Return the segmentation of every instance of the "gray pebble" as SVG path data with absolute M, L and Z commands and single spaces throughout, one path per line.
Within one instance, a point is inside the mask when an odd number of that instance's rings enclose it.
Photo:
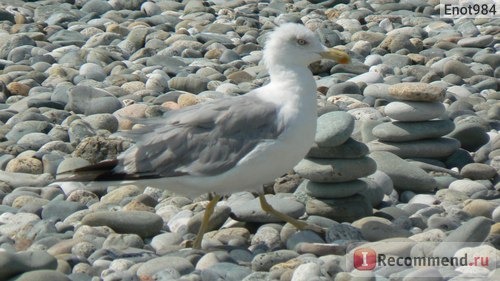
M 227 262 L 220 262 L 204 270 L 202 270 L 201 275 L 204 280 L 220 280 L 237 281 L 241 280 L 253 272 L 247 267 Z
M 483 242 L 489 232 L 491 225 L 491 221 L 483 217 L 475 217 L 464 223 L 456 229 L 449 234 L 434 250 L 432 255 L 441 257 L 448 256 L 453 256 L 456 251 L 461 248 L 468 243 L 472 243 L 474 242 L 479 243 Z
M 448 157 L 458 150 L 460 146 L 460 142 L 455 139 L 446 137 L 441 137 L 443 138 L 427 139 L 414 141 L 400 142 L 372 141 L 367 144 L 371 151 L 384 151 L 393 153 L 402 158 L 439 158 Z
M 493 178 L 497 173 L 497 171 L 492 167 L 486 164 L 478 163 L 471 163 L 466 165 L 461 169 L 460 174 L 464 177 L 474 180 L 485 180 Z
M 299 254 L 294 251 L 290 250 L 277 250 L 277 251 L 266 253 L 259 254 L 255 256 L 251 263 L 252 270 L 257 271 L 268 271 L 273 265 L 284 262 L 299 256 Z
M 367 155 L 369 151 L 367 146 L 363 143 L 357 141 L 352 138 L 350 138 L 342 144 L 338 146 L 332 147 L 324 147 L 314 144 L 310 151 L 308 153 L 307 157 L 312 158 L 361 158 Z
M 86 206 L 78 202 L 65 201 L 54 199 L 49 204 L 45 205 L 42 211 L 42 219 L 55 220 L 53 221 L 64 220 L 68 216 L 78 211 L 86 208 Z
M 377 162 L 377 168 L 388 175 L 391 179 L 396 189 L 401 190 L 428 191 L 435 189 L 436 184 L 435 180 L 424 171 L 393 154 L 388 152 L 378 151 L 374 151 L 369 155 Z
M 57 266 L 57 260 L 51 255 L 44 251 L 33 251 L 27 252 L 13 253 L 5 251 L 1 251 L 0 254 L 0 278 L 5 279 L 12 277 L 17 274 L 25 272 L 46 269 L 50 269 L 55 270 Z M 27 279 L 30 280 L 37 280 L 35 279 Z M 68 280 L 67 278 L 62 280 Z
M 70 281 L 71 279 L 69 278 L 64 274 L 58 271 L 54 270 L 32 270 L 34 271 L 27 272 L 18 276 L 17 275 L 15 280 L 20 281 L 32 281 L 41 280 L 62 281 Z
M 134 233 L 142 237 L 151 237 L 158 234 L 163 226 L 163 221 L 160 216 L 156 215 L 156 214 L 143 211 L 119 211 L 115 212 L 111 211 L 103 211 L 99 212 L 91 213 L 82 218 L 82 224 L 93 226 L 99 226 L 106 225 L 113 229 L 119 233 Z
M 361 180 L 357 180 L 335 183 L 322 183 L 306 180 L 301 184 L 303 184 L 307 194 L 313 197 L 318 198 L 340 198 L 352 196 L 358 193 L 364 193 L 367 189 L 367 183 Z
M 436 86 L 430 85 L 423 83 L 419 83 L 416 82 L 412 83 L 401 83 L 389 86 L 388 91 L 389 95 L 395 98 L 400 100 L 411 101 L 420 101 L 435 102 L 444 100 L 445 93 L 444 89 Z
M 306 202 L 306 212 L 310 215 L 322 216 L 328 218 L 341 222 L 350 222 L 372 214 L 372 206 L 368 199 L 360 194 L 356 194 L 356 195 L 349 197 L 337 199 L 311 199 Z M 356 208 L 352 208 L 352 206 L 356 206 Z
M 122 107 L 122 105 L 118 99 L 109 93 L 103 90 L 94 88 L 87 86 L 76 86 L 70 90 L 68 94 L 68 102 L 65 108 L 66 110 L 73 111 L 76 113 L 82 113 L 86 115 L 101 113 L 112 113 Z
M 312 181 L 319 182 L 342 182 L 349 181 L 372 174 L 376 169 L 376 164 L 369 156 L 357 159 L 313 159 L 315 158 L 308 159 L 304 159 L 295 166 L 294 169 L 299 175 Z M 351 167 L 358 167 L 358 169 L 354 169 Z
M 318 121 L 317 129 L 315 137 L 315 141 L 319 146 L 334 147 L 339 145 L 345 142 L 350 136 L 354 128 L 354 118 L 350 115 L 344 112 L 330 112 L 319 117 L 317 123 Z
M 243 199 L 244 201 L 237 200 L 228 202 L 235 217 L 238 220 L 250 222 L 279 222 L 280 220 L 262 210 L 258 198 L 256 198 L 249 201 Z M 300 203 L 294 200 L 290 200 L 290 197 L 280 197 L 276 195 L 266 195 L 266 199 L 271 206 L 280 212 L 296 218 L 302 216 L 304 212 L 304 206 Z
M 388 104 L 384 109 L 384 113 L 389 117 L 396 120 L 401 121 L 423 121 L 430 120 L 436 118 L 440 116 L 445 112 L 445 108 L 443 104 L 438 102 L 423 102 L 401 101 L 395 101 Z
M 455 181 L 450 184 L 449 189 L 452 190 L 462 192 L 469 196 L 479 191 L 487 190 L 487 187 L 480 183 L 467 179 L 461 179 Z
M 161 270 L 165 269 L 165 265 L 174 269 L 182 275 L 187 274 L 193 271 L 194 267 L 190 261 L 182 257 L 170 256 L 164 256 L 162 257 L 154 258 L 149 260 L 138 267 L 137 271 L 137 275 L 144 278 L 148 278 L 148 276 L 152 276 Z
M 326 242 L 319 235 L 314 232 L 306 230 L 304 231 L 300 231 L 295 233 L 288 237 L 286 241 L 286 247 L 291 250 L 297 250 L 297 249 L 301 243 L 319 243 L 321 244 Z

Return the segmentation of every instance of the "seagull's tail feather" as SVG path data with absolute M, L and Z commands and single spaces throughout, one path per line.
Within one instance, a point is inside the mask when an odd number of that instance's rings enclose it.
M 123 181 L 127 180 L 148 179 L 158 178 L 160 176 L 151 174 L 151 175 L 143 173 L 141 174 L 129 174 L 120 172 L 116 172 L 115 169 L 119 164 L 119 159 L 111 159 L 109 160 L 105 160 L 95 164 L 63 172 L 56 175 L 56 181 L 61 182 L 66 182 L 70 181 L 75 182 L 81 181 L 82 182 L 110 181 Z
M 72 170 L 65 171 L 56 175 L 56 181 L 100 181 L 113 179 L 118 180 L 122 179 L 124 176 L 116 173 L 112 170 L 118 165 L 118 160 L 114 159 L 109 160 L 105 160 L 95 164 L 79 168 Z

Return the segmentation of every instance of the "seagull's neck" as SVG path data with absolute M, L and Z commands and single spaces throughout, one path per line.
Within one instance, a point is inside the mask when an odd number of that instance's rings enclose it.
M 282 102 L 289 100 L 295 100 L 300 103 L 308 102 L 316 104 L 316 84 L 311 72 L 307 67 L 274 65 L 269 67 L 270 80 L 272 81 L 269 83 L 281 91 L 272 92 L 271 95 L 282 96 Z
M 269 71 L 271 82 L 256 94 L 262 99 L 277 104 L 281 108 L 280 112 L 280 116 L 290 121 L 300 119 L 307 123 L 315 123 L 317 102 L 316 99 L 316 84 L 311 72 L 307 67 L 285 67 L 276 65 L 269 67 Z
M 314 82 L 314 80 L 311 71 L 306 67 L 294 65 L 287 65 L 275 64 L 277 65 L 272 65 L 268 67 L 268 71 L 270 75 L 271 82 L 276 82 L 286 80 L 295 79 L 295 82 L 304 81 L 308 78 Z

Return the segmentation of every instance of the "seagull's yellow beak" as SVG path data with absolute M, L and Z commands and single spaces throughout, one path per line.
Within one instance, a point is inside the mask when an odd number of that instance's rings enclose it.
M 350 57 L 346 52 L 336 49 L 332 48 L 330 48 L 320 53 L 321 56 L 326 59 L 331 59 L 336 61 L 341 64 L 346 64 L 350 62 Z

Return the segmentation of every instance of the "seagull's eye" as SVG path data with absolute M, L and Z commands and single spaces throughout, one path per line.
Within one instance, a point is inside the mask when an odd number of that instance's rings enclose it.
M 306 45 L 308 42 L 306 40 L 302 39 L 297 39 L 297 43 L 300 45 Z

